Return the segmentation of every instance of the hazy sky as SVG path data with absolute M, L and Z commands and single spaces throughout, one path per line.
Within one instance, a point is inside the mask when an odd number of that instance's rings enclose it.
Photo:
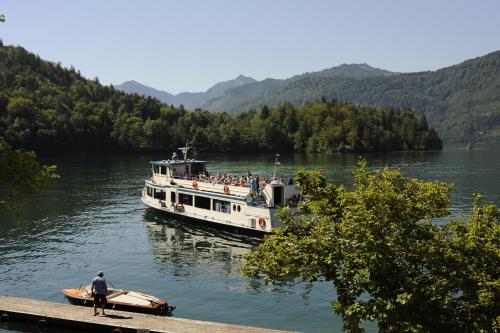
M 6 24 L 0 24 L 0 36 L 6 44 L 20 45 L 48 60 L 59 61 L 65 66 L 73 65 L 89 78 L 97 77 L 105 84 L 118 84 L 132 79 L 172 93 L 183 91 L 204 91 L 216 82 L 232 79 L 240 73 L 260 80 L 268 77 L 285 78 L 298 73 L 319 70 L 344 63 L 365 63 L 388 70 L 405 72 L 437 69 L 500 49 L 500 0 L 465 1 L 455 0 L 334 1 L 228 0 L 171 1 L 49 0 L 42 1 L 1 0 L 0 12 L 6 15 Z

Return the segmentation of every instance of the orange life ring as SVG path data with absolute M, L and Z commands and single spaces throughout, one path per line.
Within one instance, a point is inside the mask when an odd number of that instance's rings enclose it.
M 182 203 L 177 203 L 175 206 L 176 211 L 181 212 L 185 211 L 184 210 L 184 207 Z
M 193 189 L 194 189 L 198 190 L 198 184 L 195 179 L 194 181 L 193 179 L 192 185 Z
M 259 223 L 259 227 L 262 229 L 264 229 L 266 225 L 265 219 L 262 217 L 260 217 L 258 223 Z
M 229 192 L 229 187 L 230 186 L 226 185 L 224 187 L 224 193 L 227 195 L 229 195 L 230 191 Z

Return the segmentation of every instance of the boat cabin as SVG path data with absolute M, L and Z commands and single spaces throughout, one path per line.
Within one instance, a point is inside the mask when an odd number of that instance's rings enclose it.
M 156 176 L 169 178 L 180 179 L 190 179 L 194 177 L 198 177 L 201 173 L 202 174 L 206 173 L 206 161 L 194 160 L 187 160 L 181 161 L 173 160 L 151 161 L 150 163 L 152 166 L 152 172 L 154 177 Z
M 207 162 L 193 159 L 187 159 L 187 151 L 190 147 L 184 147 L 179 149 L 182 150 L 184 154 L 184 160 L 179 160 L 176 152 L 174 152 L 170 160 L 150 161 L 152 167 L 153 179 L 160 176 L 160 180 L 172 179 L 190 179 L 198 177 L 200 174 L 204 174 L 207 172 L 205 166 Z

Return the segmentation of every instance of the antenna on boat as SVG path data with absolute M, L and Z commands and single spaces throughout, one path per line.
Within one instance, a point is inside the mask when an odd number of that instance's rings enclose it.
M 188 142 L 187 140 L 185 148 L 183 147 L 177 148 L 183 153 L 184 157 L 184 161 L 188 160 L 187 159 L 187 155 L 188 151 L 191 147 L 189 147 Z
M 275 157 L 274 169 L 273 176 L 273 180 L 276 180 L 276 167 L 277 165 L 281 165 L 281 164 L 278 160 L 278 159 L 280 156 L 280 154 L 276 154 Z

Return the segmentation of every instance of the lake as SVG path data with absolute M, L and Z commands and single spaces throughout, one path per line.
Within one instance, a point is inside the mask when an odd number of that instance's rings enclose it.
M 144 179 L 150 174 L 148 160 L 169 158 L 169 155 L 71 156 L 45 158 L 44 163 L 57 163 L 61 177 L 44 193 L 23 202 L 20 216 L 16 218 L 2 216 L 0 226 L 0 294 L 64 302 L 62 295 L 57 293 L 60 289 L 89 283 L 98 270 L 103 270 L 108 281 L 118 288 L 137 290 L 165 298 L 177 307 L 173 314 L 177 317 L 312 332 L 335 332 L 341 330 L 342 321 L 332 313 L 330 304 L 336 295 L 330 283 L 319 282 L 314 284 L 301 283 L 291 288 L 283 286 L 266 286 L 255 280 L 240 276 L 239 271 L 245 255 L 261 242 L 258 238 L 219 230 L 213 227 L 190 223 L 147 208 L 139 201 Z M 490 145 L 467 150 L 457 147 L 446 147 L 443 151 L 421 152 L 401 152 L 363 155 L 371 168 L 392 167 L 401 169 L 403 175 L 428 180 L 437 180 L 454 183 L 457 188 L 452 197 L 452 214 L 456 216 L 467 214 L 471 206 L 472 194 L 478 192 L 483 194 L 487 201 L 500 205 L 500 145 Z M 322 155 L 282 154 L 278 174 L 288 178 L 299 167 L 323 170 L 331 181 L 350 185 L 357 156 L 348 154 Z M 242 175 L 249 169 L 255 175 L 272 175 L 273 155 L 202 154 L 196 157 L 211 161 L 207 168 L 212 171 L 225 171 Z M 0 332 L 25 332 L 36 329 L 21 324 L 0 325 Z M 366 331 L 376 331 L 371 324 Z

